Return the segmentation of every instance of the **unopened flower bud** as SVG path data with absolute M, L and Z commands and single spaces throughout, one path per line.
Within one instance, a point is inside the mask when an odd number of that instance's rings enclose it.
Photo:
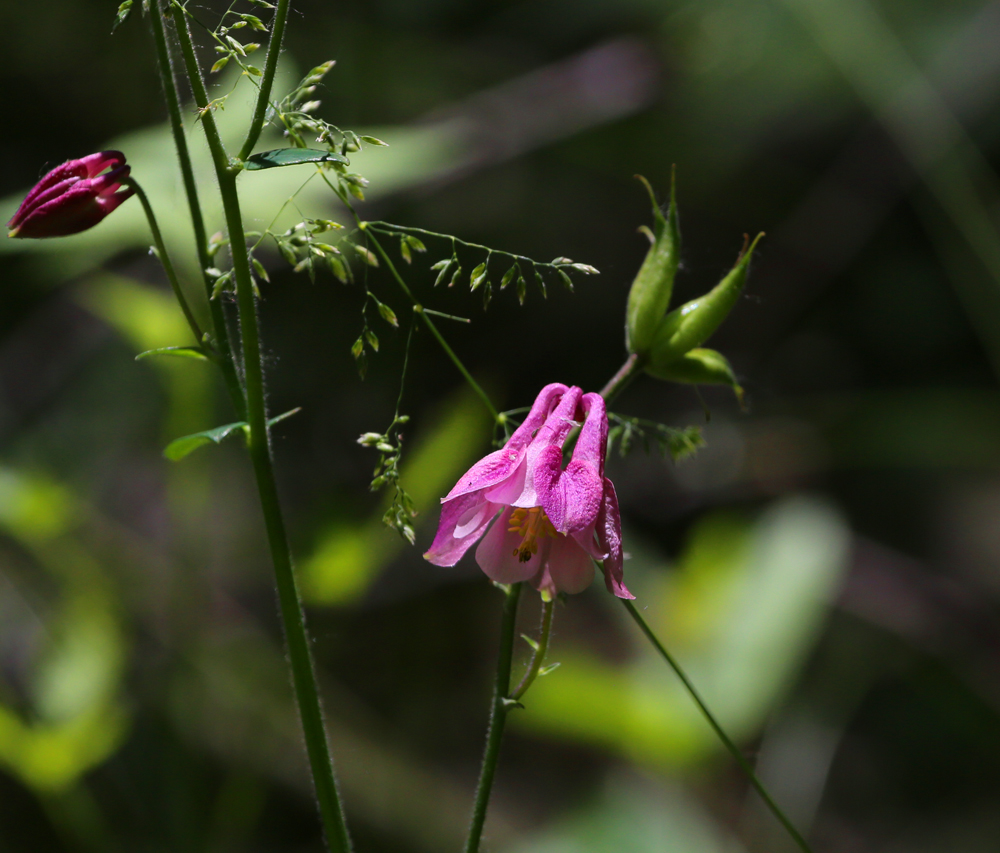
M 668 217 L 664 216 L 656 202 L 652 189 L 645 179 L 638 176 L 649 192 L 653 205 L 654 226 L 652 244 L 630 290 L 626 313 L 626 345 L 630 353 L 648 354 L 658 325 L 666 312 L 670 302 L 674 280 L 679 265 L 680 235 L 675 195 L 675 183 L 672 178 L 671 195 Z
M 664 367 L 700 345 L 710 337 L 734 307 L 744 287 L 753 250 L 763 234 L 759 234 L 750 246 L 742 251 L 733 269 L 708 293 L 683 305 L 666 315 L 659 324 L 648 354 L 650 365 Z
M 94 226 L 135 192 L 131 187 L 121 188 L 130 171 L 123 154 L 116 151 L 104 151 L 64 163 L 47 173 L 28 194 L 9 223 L 9 237 L 36 238 L 63 236 L 81 232 Z

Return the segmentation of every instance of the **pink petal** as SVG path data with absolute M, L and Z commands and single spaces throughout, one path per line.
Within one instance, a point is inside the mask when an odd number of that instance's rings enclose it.
M 560 398 L 570 389 L 561 383 L 552 383 L 543 387 L 537 396 L 528 415 L 508 440 L 506 447 L 520 448 L 528 445 L 537 431 L 543 426 L 558 398 Z
M 550 546 L 545 568 L 535 581 L 536 588 L 551 595 L 560 592 L 571 594 L 582 592 L 590 585 L 594 576 L 594 566 L 591 557 L 571 538 L 559 535 Z
M 524 451 L 506 447 L 488 455 L 474 464 L 458 481 L 442 502 L 449 501 L 470 493 L 488 489 L 503 483 L 514 474 L 524 455 Z
M 540 540 L 538 553 L 532 555 L 529 560 L 522 562 L 518 553 L 518 549 L 522 542 L 522 535 L 508 530 L 512 509 L 507 507 L 490 529 L 480 543 L 476 551 L 476 561 L 485 574 L 496 582 L 505 584 L 528 580 L 538 573 L 544 561 L 551 540 L 547 537 Z
M 627 589 L 623 582 L 623 555 L 622 550 L 620 513 L 615 490 L 611 480 L 604 478 L 604 500 L 597 520 L 596 531 L 599 544 L 608 554 L 603 563 L 607 589 L 619 598 L 630 599 L 636 598 Z
M 435 565 L 444 566 L 454 566 L 465 553 L 479 538 L 497 512 L 499 506 L 483 499 L 480 494 L 471 494 L 448 501 L 443 505 L 438 530 L 430 549 L 424 554 L 424 558 Z
M 594 524 L 603 501 L 603 482 L 593 466 L 574 458 L 564 471 L 561 467 L 562 459 L 562 449 L 553 445 L 542 450 L 534 467 L 534 483 L 540 503 L 556 530 L 561 533 L 575 532 L 590 527 Z
M 586 417 L 573 452 L 573 459 L 583 461 L 593 465 L 599 478 L 603 478 L 605 460 L 607 448 L 608 423 L 605 402 L 599 394 L 589 393 L 583 396 L 581 403 Z

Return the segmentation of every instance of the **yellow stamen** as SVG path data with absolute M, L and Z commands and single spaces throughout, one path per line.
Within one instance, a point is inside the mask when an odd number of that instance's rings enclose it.
M 545 536 L 557 536 L 556 531 L 541 506 L 530 508 L 515 508 L 509 519 L 508 532 L 517 533 L 522 536 L 522 543 L 512 551 L 512 556 L 518 556 L 520 562 L 528 562 L 538 551 L 538 539 Z

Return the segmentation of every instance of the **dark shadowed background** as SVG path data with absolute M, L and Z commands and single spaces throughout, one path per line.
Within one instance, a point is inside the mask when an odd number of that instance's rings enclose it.
M 548 381 L 599 389 L 624 360 L 624 299 L 648 243 L 636 229 L 652 218 L 637 172 L 665 199 L 675 163 L 684 248 L 675 304 L 707 290 L 734 262 L 745 235 L 765 231 L 744 298 L 710 344 L 729 356 L 748 393 L 744 412 L 729 391 L 639 380 L 613 404 L 616 412 L 704 430 L 707 448 L 677 464 L 639 447 L 607 464 L 623 505 L 628 581 L 642 608 L 817 851 L 994 852 L 1000 844 L 1000 396 L 1000 241 L 997 230 L 1000 75 L 1000 3 L 958 0 L 614 0 L 499 2 L 377 0 L 353 5 L 296 0 L 277 95 L 325 59 L 338 61 L 319 93 L 322 118 L 390 143 L 355 156 L 354 166 L 373 181 L 360 215 L 420 226 L 540 259 L 567 256 L 601 270 L 569 291 L 498 293 L 485 313 L 479 293 L 433 287 L 429 265 L 449 252 L 440 242 L 402 268 L 424 304 L 473 322 L 440 322 L 450 342 L 501 408 L 525 407 Z M 133 360 L 144 349 L 188 342 L 134 200 L 86 235 L 37 243 L 2 241 L 0 260 L 0 849 L 14 851 L 317 851 L 322 849 L 283 656 L 264 536 L 249 466 L 235 441 L 169 463 L 160 452 L 172 438 L 235 420 L 213 373 L 201 362 Z M 437 499 L 491 443 L 489 416 L 429 335 L 416 329 L 404 391 L 404 480 L 419 509 L 416 549 L 380 524 L 386 496 L 367 492 L 376 455 L 354 443 L 360 432 L 385 430 L 393 416 L 411 310 L 383 269 L 370 271 L 369 287 L 400 316 L 401 329 L 374 324 L 382 345 L 361 382 L 349 349 L 362 328 L 363 291 L 321 274 L 313 284 L 267 252 L 260 310 L 271 411 L 303 410 L 276 428 L 275 458 L 308 610 L 342 788 L 359 850 L 423 853 L 460 849 L 484 736 L 501 599 L 471 561 L 443 570 L 421 560 L 437 521 Z M 558 606 L 549 660 L 562 665 L 538 683 L 512 718 L 486 832 L 486 849 L 505 853 L 787 851 L 793 848 L 603 584 Z M 198 279 L 147 26 L 137 12 L 111 37 L 116 2 L 6 3 L 1 39 L 5 120 L 0 135 L 0 211 L 5 221 L 36 178 L 61 161 L 107 147 L 124 150 L 193 289 Z M 241 177 L 249 228 L 264 228 L 312 166 Z M 343 217 L 315 181 L 284 217 Z M 239 87 L 218 117 L 238 134 L 251 94 Z M 208 171 L 201 187 L 213 232 L 222 224 Z M 537 596 L 522 607 L 522 631 L 535 631 Z M 218 3 L 190 7 L 213 25 Z M 208 161 L 193 120 L 196 157 Z

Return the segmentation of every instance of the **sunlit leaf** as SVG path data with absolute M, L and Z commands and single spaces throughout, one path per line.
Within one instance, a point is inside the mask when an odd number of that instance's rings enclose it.
M 349 159 L 337 153 L 323 150 L 296 148 L 281 148 L 255 154 L 248 158 L 245 164 L 245 169 L 252 171 L 309 163 L 335 162 L 349 165 Z

